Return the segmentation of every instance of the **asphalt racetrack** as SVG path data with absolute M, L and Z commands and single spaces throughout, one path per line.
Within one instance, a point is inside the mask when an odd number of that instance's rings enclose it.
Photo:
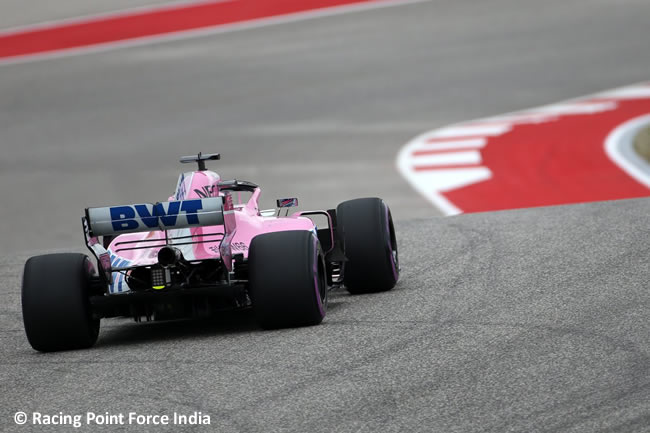
M 13 424 L 15 411 L 76 414 L 135 411 L 142 414 L 201 413 L 211 415 L 210 431 L 345 431 L 537 432 L 650 432 L 649 288 L 650 199 L 644 199 L 467 215 L 443 218 L 398 175 L 394 159 L 401 146 L 417 134 L 449 123 L 536 106 L 648 79 L 647 30 L 648 1 L 495 1 L 489 2 L 432 1 L 109 52 L 21 64 L 0 65 L 0 220 L 0 364 L 0 431 L 41 430 Z M 198 151 L 220 151 L 224 159 L 213 167 L 225 177 L 256 181 L 264 188 L 263 204 L 272 208 L 275 198 L 298 196 L 304 208 L 323 208 L 357 196 L 382 196 L 396 215 L 403 278 L 393 292 L 365 296 L 334 292 L 325 324 L 313 328 L 267 332 L 257 329 L 247 314 L 210 321 L 137 324 L 122 320 L 107 320 L 93 350 L 42 355 L 32 351 L 25 338 L 20 310 L 20 278 L 25 258 L 40 251 L 83 249 L 80 219 L 84 207 L 167 199 L 181 168 L 176 157 Z M 160 431 L 160 427 L 146 426 L 136 430 Z

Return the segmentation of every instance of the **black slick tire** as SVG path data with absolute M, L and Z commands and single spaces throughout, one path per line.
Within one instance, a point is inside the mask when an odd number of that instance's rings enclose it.
M 277 232 L 259 235 L 252 239 L 249 252 L 249 291 L 255 316 L 260 326 L 267 329 L 308 326 L 320 324 L 326 315 L 327 301 L 327 285 L 323 255 L 318 241 L 311 231 L 302 231 Z
M 399 278 L 399 263 L 396 238 L 391 213 L 387 205 L 380 198 L 363 198 L 343 202 L 337 206 L 337 215 L 339 235 L 343 238 L 345 254 L 347 260 L 344 265 L 344 285 L 351 294 L 358 294 L 378 292 L 391 290 L 396 284 Z
M 99 329 L 99 319 L 93 317 L 89 299 L 89 289 L 92 266 L 84 254 L 55 254 L 32 257 L 25 263 L 22 286 L 22 305 L 23 319 L 28 341 L 35 350 L 47 352 L 88 348 L 94 345 L 98 337 Z

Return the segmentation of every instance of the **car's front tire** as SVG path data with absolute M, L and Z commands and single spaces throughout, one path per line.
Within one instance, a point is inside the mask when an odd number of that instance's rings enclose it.
M 399 263 L 396 237 L 390 210 L 386 204 L 379 198 L 361 198 L 340 203 L 337 208 L 337 215 L 339 235 L 343 238 L 345 254 L 347 260 L 344 264 L 344 285 L 350 293 L 355 294 L 378 292 L 390 290 L 395 286 L 399 278 Z
M 93 346 L 98 338 L 99 328 L 99 319 L 93 317 L 89 299 L 92 265 L 84 254 L 54 254 L 32 257 L 25 263 L 22 287 L 22 303 L 23 319 L 28 341 L 35 350 L 46 352 L 87 348 Z
M 321 323 L 326 314 L 327 302 L 327 282 L 323 254 L 317 239 L 311 231 L 285 231 L 259 235 L 252 239 L 249 252 L 249 291 L 255 316 L 261 327 L 268 329 L 317 325 Z

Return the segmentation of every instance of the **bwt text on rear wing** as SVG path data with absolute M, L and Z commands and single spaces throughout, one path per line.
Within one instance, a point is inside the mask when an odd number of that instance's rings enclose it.
M 102 236 L 159 230 L 165 230 L 204 226 L 224 225 L 223 197 L 210 197 L 212 198 L 196 199 L 148 204 L 137 204 L 86 209 L 86 215 L 90 236 Z

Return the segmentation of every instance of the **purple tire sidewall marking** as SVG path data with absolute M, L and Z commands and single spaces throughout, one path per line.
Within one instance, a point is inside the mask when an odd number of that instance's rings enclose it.
M 314 285 L 317 299 L 317 303 L 321 317 L 325 316 L 324 308 L 319 288 L 318 280 L 318 248 L 317 239 L 313 237 L 314 251 L 314 261 L 313 265 L 314 279 Z
M 392 239 L 390 233 L 390 226 L 389 211 L 388 206 L 384 203 L 382 203 L 384 207 L 386 220 L 386 228 L 388 237 L 389 247 L 390 261 L 392 269 L 393 274 L 396 282 L 398 279 L 398 274 L 395 261 L 395 258 L 393 254 L 393 250 Z

